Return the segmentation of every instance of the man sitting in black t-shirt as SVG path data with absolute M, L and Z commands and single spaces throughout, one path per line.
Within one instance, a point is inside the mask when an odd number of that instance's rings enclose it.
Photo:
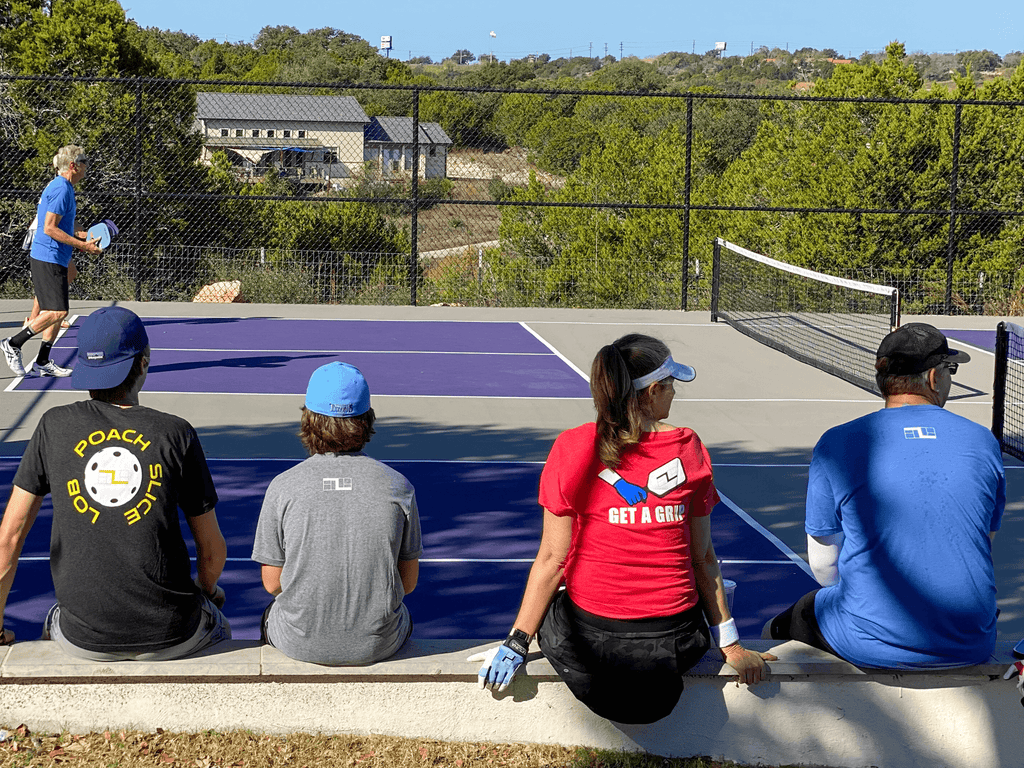
M 90 392 L 90 399 L 50 409 L 41 418 L 18 469 L 7 510 L 0 525 L 0 617 L 5 607 L 22 547 L 47 492 L 52 494 L 51 568 L 57 601 L 47 616 L 42 633 L 72 656 L 100 661 L 173 659 L 185 656 L 231 636 L 230 627 L 221 611 L 225 594 L 217 583 L 226 559 L 226 545 L 214 511 L 217 495 L 197 434 L 186 420 L 139 405 L 138 397 L 149 369 L 149 342 L 143 323 L 134 313 L 121 307 L 108 307 L 96 311 L 81 323 L 77 364 L 71 377 L 74 388 Z M 198 576 L 193 582 L 189 555 L 179 527 L 178 507 L 184 514 L 196 544 Z M 14 634 L 3 629 L 0 644 L 12 643 Z

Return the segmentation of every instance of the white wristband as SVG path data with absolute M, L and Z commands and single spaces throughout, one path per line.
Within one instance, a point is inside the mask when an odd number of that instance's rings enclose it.
M 731 618 L 718 625 L 710 627 L 713 644 L 720 648 L 733 644 L 739 640 L 739 637 L 734 618 Z

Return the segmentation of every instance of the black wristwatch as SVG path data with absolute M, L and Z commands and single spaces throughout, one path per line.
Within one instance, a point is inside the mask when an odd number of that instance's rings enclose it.
M 529 635 L 519 629 L 513 628 L 504 642 L 506 646 L 525 658 L 527 656 L 531 639 Z

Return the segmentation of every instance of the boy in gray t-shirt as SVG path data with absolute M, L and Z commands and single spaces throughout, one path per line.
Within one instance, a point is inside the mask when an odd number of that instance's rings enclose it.
M 275 598 L 262 617 L 263 639 L 293 659 L 331 665 L 371 664 L 394 654 L 410 636 L 413 624 L 402 598 L 416 587 L 422 550 L 420 524 L 413 487 L 403 475 L 360 452 L 373 434 L 374 415 L 367 383 L 358 369 L 339 361 L 318 368 L 309 380 L 299 434 L 311 457 L 273 479 L 267 491 L 258 522 L 252 559 L 262 564 L 262 584 Z

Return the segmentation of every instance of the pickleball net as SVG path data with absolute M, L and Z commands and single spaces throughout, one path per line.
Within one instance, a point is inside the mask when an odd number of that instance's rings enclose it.
M 993 433 L 999 442 L 1002 451 L 1024 461 L 1024 328 L 1014 323 L 999 322 L 996 332 L 996 354 L 993 393 Z
M 713 321 L 723 320 L 742 333 L 797 360 L 813 366 L 880 395 L 874 378 L 876 353 L 882 339 L 899 325 L 900 302 L 898 289 L 828 275 L 780 262 L 717 237 L 714 248 L 711 312 Z

